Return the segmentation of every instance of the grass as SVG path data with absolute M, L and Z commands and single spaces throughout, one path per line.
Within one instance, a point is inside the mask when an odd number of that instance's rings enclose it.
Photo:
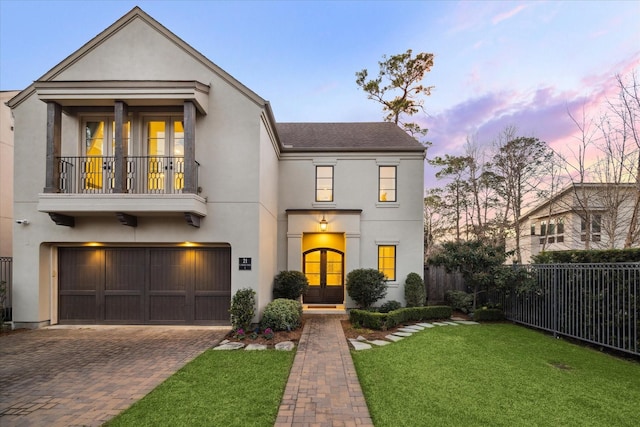
M 295 352 L 269 350 L 265 351 L 217 351 L 209 350 L 188 364 L 127 410 L 106 424 L 110 427 L 121 426 L 254 426 L 273 426 L 285 387 Z
M 392 345 L 352 353 L 357 372 L 375 427 L 394 426 L 640 426 L 640 363 L 624 360 L 587 348 L 575 345 L 532 330 L 509 324 L 484 324 L 479 326 L 440 327 L 423 331 Z

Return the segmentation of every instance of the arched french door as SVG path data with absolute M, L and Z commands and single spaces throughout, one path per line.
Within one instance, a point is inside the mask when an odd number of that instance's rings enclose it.
M 335 249 L 327 248 L 316 248 L 303 253 L 303 264 L 304 272 L 309 282 L 309 288 L 303 299 L 305 304 L 341 304 L 344 300 L 344 253 Z

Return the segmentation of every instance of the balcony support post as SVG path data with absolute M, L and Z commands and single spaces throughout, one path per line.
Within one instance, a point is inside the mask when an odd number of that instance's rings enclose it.
M 58 163 L 61 152 L 61 129 L 62 109 L 61 105 L 51 101 L 47 103 L 46 153 L 46 165 L 45 174 L 46 172 L 44 193 L 60 193 L 60 172 Z
M 184 166 L 184 184 L 183 193 L 197 194 L 197 171 L 195 159 L 195 139 L 196 117 L 196 108 L 194 103 L 190 101 L 185 101 L 184 104 Z
M 122 101 L 116 101 L 114 107 L 115 134 L 114 167 L 114 182 L 113 193 L 127 193 L 127 167 L 128 139 L 129 133 L 127 127 L 128 111 L 128 107 L 126 103 Z

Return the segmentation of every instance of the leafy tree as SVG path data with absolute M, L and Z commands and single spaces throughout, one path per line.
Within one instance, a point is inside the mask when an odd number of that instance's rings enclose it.
M 526 196 L 536 191 L 543 181 L 546 169 L 553 156 L 553 152 L 545 142 L 533 137 L 517 137 L 513 138 L 506 138 L 498 143 L 497 152 L 493 158 L 492 169 L 501 179 L 501 185 L 500 190 L 506 202 L 506 210 L 512 214 L 516 245 L 515 252 L 517 262 L 521 264 L 520 239 L 522 231 L 520 222 L 525 205 Z
M 504 246 L 491 244 L 477 240 L 465 241 L 445 242 L 440 250 L 429 258 L 428 263 L 432 265 L 443 266 L 449 272 L 459 271 L 462 275 L 467 285 L 472 287 L 474 296 L 473 303 L 474 310 L 477 305 L 477 297 L 479 292 L 488 290 L 495 285 L 495 279 L 497 272 L 505 262 L 507 254 L 505 252 Z
M 379 64 L 379 72 L 376 78 L 369 79 L 369 74 L 367 68 L 356 73 L 356 84 L 367 93 L 368 98 L 382 104 L 385 115 L 384 120 L 399 125 L 416 139 L 427 134 L 427 129 L 422 129 L 418 124 L 404 121 L 404 116 L 411 116 L 423 110 L 423 96 L 429 96 L 434 86 L 424 86 L 421 82 L 425 74 L 430 71 L 433 65 L 434 54 L 428 53 L 418 53 L 414 58 L 412 50 L 408 48 L 406 52 L 388 57 L 384 54 Z

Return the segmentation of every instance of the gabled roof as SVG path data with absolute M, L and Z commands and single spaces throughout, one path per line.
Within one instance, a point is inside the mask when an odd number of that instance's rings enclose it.
M 130 11 L 46 73 L 33 84 L 25 89 L 6 104 L 13 108 L 34 92 L 36 83 L 41 82 L 53 81 L 58 75 L 78 61 L 87 54 L 131 22 L 138 19 L 143 21 L 194 58 L 237 89 L 257 104 L 271 110 L 268 102 L 259 96 L 188 44 L 146 13 L 137 6 Z
M 277 123 L 277 129 L 283 148 L 283 152 L 312 151 L 391 151 L 424 152 L 425 147 L 393 123 L 387 122 L 357 122 L 355 123 Z
M 543 201 L 521 216 L 520 220 L 525 220 L 530 217 L 534 219 L 542 218 L 548 216 L 548 211 L 549 205 L 555 203 L 560 200 L 568 194 L 581 190 L 589 191 L 591 196 L 600 190 L 605 190 L 610 189 L 613 187 L 618 187 L 625 190 L 634 190 L 637 184 L 633 183 L 607 183 L 585 182 L 583 183 L 574 183 L 570 184 L 555 194 L 549 199 Z M 556 214 L 573 211 L 577 208 L 573 204 L 560 206 L 553 214 Z

